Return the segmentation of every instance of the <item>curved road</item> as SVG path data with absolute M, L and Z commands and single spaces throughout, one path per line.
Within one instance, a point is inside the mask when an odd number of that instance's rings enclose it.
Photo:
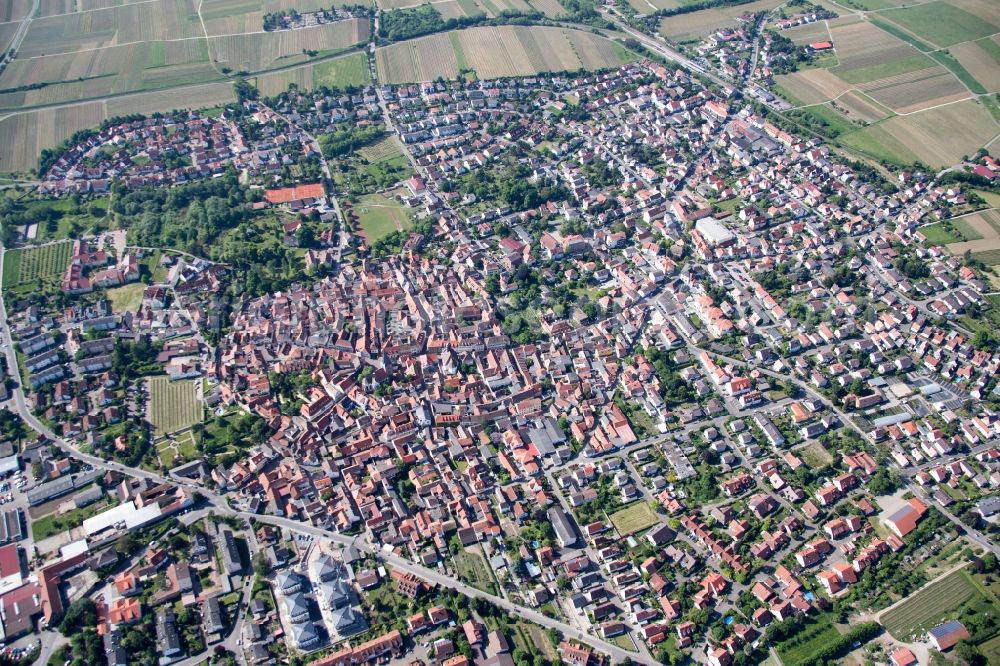
M 344 546 L 350 545 L 373 555 L 390 566 L 413 574 L 443 587 L 455 590 L 471 598 L 481 598 L 506 611 L 547 628 L 555 629 L 567 637 L 587 645 L 619 662 L 627 659 L 648 666 L 657 666 L 658 662 L 636 653 L 627 651 L 597 637 L 585 634 L 569 625 L 546 616 L 537 611 L 474 588 L 457 579 L 412 562 L 392 553 L 379 549 L 357 537 L 349 537 L 334 531 L 289 519 L 232 510 L 225 498 L 195 484 L 181 482 L 185 487 L 195 490 L 204 496 L 209 507 L 221 513 L 259 521 L 314 535 Z M 83 453 L 75 446 L 58 436 L 31 413 L 26 404 L 23 390 L 19 380 L 11 398 L 17 411 L 28 425 L 46 437 L 69 455 L 96 468 L 112 470 L 138 478 L 145 478 L 158 483 L 178 483 L 155 473 L 125 466 Z M 0 342 L 3 346 L 9 368 L 15 376 L 18 367 L 8 322 L 5 302 L 0 294 Z M 192 666 L 205 658 L 194 656 L 177 665 Z M 229 648 L 237 633 L 238 623 L 234 623 L 234 630 L 224 644 Z M 2 274 L 5 250 L 0 244 L 0 274 Z M 244 599 L 249 592 L 245 588 Z

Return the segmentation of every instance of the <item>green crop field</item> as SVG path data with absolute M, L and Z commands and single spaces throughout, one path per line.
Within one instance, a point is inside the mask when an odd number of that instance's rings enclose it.
M 987 664 L 1000 664 L 1000 635 L 999 635 L 979 645 L 978 648 L 985 658 Z
M 1000 249 L 995 250 L 988 250 L 972 253 L 972 258 L 983 263 L 984 265 L 993 266 L 1000 265 Z
M 820 616 L 819 618 L 807 620 L 806 626 L 788 640 L 779 644 L 777 650 L 782 662 L 786 666 L 794 666 L 809 659 L 823 646 L 839 637 L 840 633 L 827 616 Z
M 906 640 L 911 636 L 922 634 L 947 617 L 948 613 L 968 602 L 975 597 L 981 596 L 965 571 L 957 571 L 911 595 L 904 603 L 881 615 L 880 621 L 894 637 L 900 640 Z
M 993 25 L 984 18 L 973 14 L 941 0 L 935 1 L 881 13 L 881 17 L 889 20 L 908 31 L 940 47 L 945 47 L 962 42 L 986 37 L 1000 31 L 1000 27 Z
M 4 256 L 3 287 L 9 288 L 41 286 L 42 282 L 51 283 L 63 275 L 69 263 L 72 246 L 71 242 L 65 241 L 33 247 L 29 247 L 7 251 Z
M 195 381 L 187 380 L 171 381 L 166 375 L 149 378 L 149 403 L 148 410 L 150 423 L 154 426 L 155 435 L 159 436 L 184 429 L 202 420 L 202 406 L 197 396 Z
M 638 502 L 611 515 L 610 519 L 616 530 L 623 536 L 627 536 L 643 530 L 654 525 L 658 522 L 657 516 L 648 503 L 644 502 Z

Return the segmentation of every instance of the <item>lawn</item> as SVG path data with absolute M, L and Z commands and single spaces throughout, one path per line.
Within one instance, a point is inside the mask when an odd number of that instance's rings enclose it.
M 389 198 L 381 194 L 372 194 L 363 197 L 355 204 L 353 210 L 357 216 L 363 233 L 369 245 L 401 229 L 407 229 L 412 225 L 412 221 L 404 206 L 394 199 Z
M 164 282 L 167 278 L 168 269 L 160 265 L 161 252 L 157 250 L 145 254 L 140 261 L 140 272 L 144 275 L 148 274 L 152 282 Z
M 366 55 L 361 52 L 315 64 L 313 68 L 313 82 L 315 87 L 323 86 L 340 89 L 350 86 L 366 86 L 370 81 L 370 72 Z
M 789 639 L 778 644 L 777 649 L 779 655 L 784 666 L 793 666 L 810 659 L 823 646 L 837 639 L 840 633 L 828 616 L 820 616 L 816 618 L 810 618 L 802 629 Z
M 4 256 L 2 283 L 3 287 L 10 287 L 16 285 L 19 280 L 20 262 L 22 254 L 22 250 L 6 250 Z
M 627 536 L 643 530 L 656 524 L 658 519 L 655 513 L 647 502 L 638 502 L 611 515 L 610 520 L 621 536 Z
M 159 436 L 184 429 L 202 420 L 202 405 L 197 396 L 195 381 L 187 380 L 172 381 L 163 375 L 149 378 L 149 403 L 148 410 L 150 423 L 154 426 L 155 435 Z
M 139 283 L 135 283 L 116 288 L 107 290 L 107 296 L 112 305 L 113 311 L 119 313 L 129 311 L 136 312 L 141 304 L 146 285 Z
M 631 637 L 627 633 L 612 637 L 609 642 L 624 650 L 633 652 L 636 650 L 635 645 Z
M 722 210 L 731 214 L 735 212 L 737 208 L 739 208 L 744 205 L 742 201 L 739 197 L 733 197 L 725 201 L 719 202 L 716 205 Z
M 899 640 L 908 640 L 911 636 L 922 634 L 947 617 L 949 613 L 981 595 L 965 571 L 956 571 L 913 594 L 904 602 L 881 616 L 880 621 L 891 634 Z
M 186 461 L 190 461 L 198 456 L 194 435 L 189 429 L 177 434 L 176 439 L 165 439 L 159 442 L 156 448 L 158 457 L 162 465 L 167 468 L 173 467 L 178 456 L 183 457 Z
M 959 242 L 961 239 L 944 227 L 943 222 L 930 225 L 924 226 L 918 230 L 926 237 L 926 242 L 932 245 L 945 245 L 950 243 Z

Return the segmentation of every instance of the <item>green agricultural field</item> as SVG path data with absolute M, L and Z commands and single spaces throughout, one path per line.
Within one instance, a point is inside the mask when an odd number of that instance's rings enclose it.
M 655 513 L 647 502 L 638 502 L 611 515 L 610 519 L 613 525 L 620 535 L 627 536 L 639 532 L 656 524 L 658 519 Z
M 1000 664 L 1000 635 L 999 635 L 979 645 L 978 648 L 985 658 L 987 664 Z
M 334 88 L 344 88 L 350 86 L 366 86 L 371 80 L 367 56 L 362 51 L 350 55 L 314 64 L 313 73 L 313 82 L 316 87 L 323 86 Z
M 893 636 L 899 640 L 906 640 L 915 635 L 922 634 L 947 617 L 953 611 L 981 595 L 965 570 L 955 572 L 914 593 L 904 602 L 881 616 L 880 621 Z
M 905 4 L 905 0 L 843 0 L 842 4 L 847 7 L 858 9 L 864 11 L 870 11 L 891 8 L 900 6 L 901 4 Z
M 980 240 L 984 237 L 971 226 L 965 218 L 958 218 L 945 223 L 938 223 L 922 227 L 920 231 L 926 236 L 928 244 L 937 245 L 945 245 L 960 242 Z
M 810 618 L 802 629 L 788 640 L 782 642 L 776 647 L 782 662 L 785 666 L 794 666 L 808 660 L 821 648 L 839 637 L 840 633 L 828 615 L 823 615 L 816 618 Z
M 988 266 L 993 266 L 1000 265 L 1000 249 L 995 250 L 988 250 L 972 253 L 972 258 Z
M 4 256 L 3 288 L 14 288 L 35 289 L 46 286 L 53 287 L 64 272 L 70 261 L 72 242 L 64 241 L 33 247 L 29 247 L 7 251 Z
M 933 58 L 949 70 L 967 87 L 974 93 L 979 94 L 983 94 L 987 92 L 985 87 L 978 81 L 952 56 L 944 52 L 935 52 L 930 55 Z
M 405 206 L 397 201 L 380 194 L 372 194 L 361 198 L 353 207 L 353 211 L 357 216 L 363 233 L 369 245 L 401 229 L 406 229 L 413 225 Z
M 982 234 L 970 225 L 967 218 L 959 218 L 951 221 L 951 224 L 960 241 L 969 241 L 980 240 L 983 238 Z
M 836 68 L 830 70 L 847 83 L 858 84 L 867 83 L 933 66 L 933 62 L 929 60 L 927 56 L 918 53 L 914 55 L 847 70 Z
M 942 0 L 935 1 L 881 13 L 881 18 L 889 20 L 913 34 L 940 47 L 946 47 L 962 42 L 983 38 L 1000 31 L 1000 27 L 993 25 L 984 19 L 948 3 Z
M 197 396 L 195 381 L 187 380 L 171 381 L 166 375 L 149 378 L 149 403 L 148 407 L 149 421 L 154 427 L 155 436 L 159 436 L 181 430 L 202 421 L 202 405 Z
M 846 147 L 873 158 L 904 166 L 913 164 L 918 158 L 907 146 L 887 132 L 884 128 L 877 125 L 873 125 L 863 129 L 837 137 L 836 141 Z

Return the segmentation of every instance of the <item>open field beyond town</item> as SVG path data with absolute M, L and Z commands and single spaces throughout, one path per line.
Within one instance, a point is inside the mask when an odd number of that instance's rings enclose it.
M 997 107 L 993 98 L 973 96 L 1000 91 L 1000 18 L 994 4 L 973 0 L 936 0 L 900 7 L 898 2 L 857 0 L 845 6 L 869 11 L 864 15 L 841 11 L 839 17 L 786 30 L 787 36 L 804 44 L 807 39 L 831 41 L 835 57 L 819 65 L 775 77 L 775 91 L 790 103 L 822 118 L 833 131 L 825 133 L 828 138 L 865 157 L 902 165 L 919 160 L 933 167 L 949 166 L 993 140 L 999 132 Z
M 988 265 L 1000 264 L 1000 211 L 993 209 L 963 217 L 949 222 L 956 232 L 939 237 L 945 241 L 945 246 L 949 252 L 955 255 L 962 255 L 967 252 L 971 253 L 973 257 Z
M 379 80 L 391 83 L 430 81 L 440 77 L 455 78 L 460 71 L 472 70 L 481 78 L 491 78 L 535 74 L 539 72 L 605 68 L 621 64 L 635 57 L 623 47 L 605 38 L 578 30 L 548 27 L 499 26 L 474 28 L 424 37 L 376 49 L 376 62 Z
M 290 65 L 308 59 L 306 51 L 314 51 L 323 54 L 345 49 L 359 43 L 368 37 L 368 20 L 352 19 L 314 27 L 265 33 L 253 33 L 210 37 L 209 50 L 214 61 L 235 71 L 258 72 L 277 65 Z
M 262 94 L 272 96 L 286 91 L 291 84 L 302 90 L 310 90 L 322 87 L 343 89 L 350 87 L 360 87 L 368 84 L 371 80 L 367 59 L 364 53 L 357 52 L 320 62 L 263 74 L 257 77 L 256 83 Z

